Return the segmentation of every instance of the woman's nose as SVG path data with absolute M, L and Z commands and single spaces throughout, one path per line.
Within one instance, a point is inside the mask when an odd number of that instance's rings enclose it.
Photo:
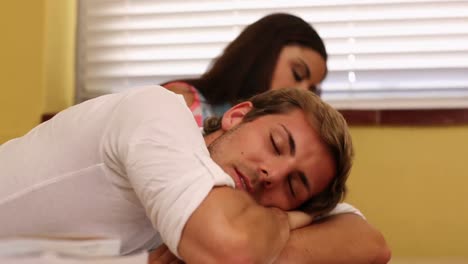
M 301 82 L 297 85 L 297 89 L 298 88 L 302 90 L 307 90 L 309 89 L 309 85 L 307 81 L 303 81 Z

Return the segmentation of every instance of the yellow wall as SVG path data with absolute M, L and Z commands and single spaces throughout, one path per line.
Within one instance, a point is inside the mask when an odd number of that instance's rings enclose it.
M 40 0 L 30 1 L 19 0 L 17 1 L 0 1 L 0 30 L 2 37 L 0 44 L 0 124 L 0 143 L 10 138 L 23 134 L 39 122 L 43 102 L 41 98 L 43 97 L 43 76 L 42 72 L 43 66 L 44 10 L 44 2 Z
M 352 127 L 352 132 L 355 143 L 357 155 L 355 165 L 350 180 L 350 191 L 349 200 L 363 211 L 369 220 L 383 232 L 391 246 L 395 256 L 463 256 L 468 258 L 468 205 L 465 197 L 468 184 L 468 169 L 466 165 L 468 154 L 468 126 L 463 127 L 439 128 Z M 0 70 L 1 74 L 0 103 L 0 143 L 10 138 L 22 135 L 39 122 L 43 113 L 58 111 L 70 105 L 73 100 L 74 64 L 75 1 L 67 0 L 33 0 L 0 1 L 0 29 L 3 35 L 0 45 Z
M 3 35 L 0 45 L 0 70 L 1 74 L 0 103 L 0 144 L 9 139 L 23 135 L 40 122 L 42 114 L 60 111 L 73 103 L 74 51 L 74 41 L 75 1 L 69 0 L 38 0 L 30 1 L 18 0 L 16 1 L 0 1 L 0 29 Z
M 447 128 L 401 128 L 381 127 L 377 128 L 359 127 L 351 128 L 356 148 L 356 159 L 350 180 L 350 201 L 361 209 L 372 223 L 382 231 L 390 244 L 395 256 L 459 256 L 468 257 L 468 145 L 468 126 Z
M 46 0 L 46 11 L 45 30 L 44 32 L 46 41 L 44 46 L 44 85 L 45 89 L 44 98 L 44 113 L 56 113 L 72 105 L 74 101 L 74 83 L 75 69 L 74 65 L 75 45 L 76 11 L 76 4 L 74 0 Z

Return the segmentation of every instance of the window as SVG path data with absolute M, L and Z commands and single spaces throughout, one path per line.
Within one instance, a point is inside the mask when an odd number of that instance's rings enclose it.
M 130 0 L 79 0 L 79 8 L 77 88 L 77 102 L 99 95 L 148 84 L 158 84 L 168 80 L 199 75 L 206 70 L 210 62 L 247 25 L 269 13 L 278 12 L 288 12 L 299 16 L 313 25 L 325 41 L 329 55 L 329 74 L 322 85 L 324 99 L 340 109 L 391 109 L 468 107 L 468 0 L 381 0 L 377 1 L 355 0 L 284 0 Z

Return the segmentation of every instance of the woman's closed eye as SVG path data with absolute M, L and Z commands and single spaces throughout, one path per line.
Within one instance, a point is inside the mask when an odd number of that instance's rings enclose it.
M 293 68 L 292 71 L 293 76 L 296 82 L 301 82 L 304 78 L 302 76 L 297 70 Z
M 296 82 L 302 82 L 302 81 L 310 78 L 310 71 L 308 67 L 305 63 L 304 61 L 299 59 L 299 60 L 293 63 L 291 68 L 292 74 Z

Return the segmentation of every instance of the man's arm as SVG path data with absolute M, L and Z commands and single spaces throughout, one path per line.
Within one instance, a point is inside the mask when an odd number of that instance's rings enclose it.
M 212 190 L 206 198 L 190 217 L 184 228 L 178 248 L 179 253 L 186 263 L 261 263 L 272 263 L 280 253 L 288 241 L 289 235 L 289 228 L 288 217 L 286 213 L 276 208 L 266 208 L 259 205 L 246 193 L 226 187 L 220 187 Z
M 316 263 L 333 264 L 344 263 L 349 264 L 362 263 L 381 264 L 388 263 L 391 255 L 390 250 L 381 234 L 360 216 L 353 214 L 341 214 L 329 217 L 311 225 L 292 231 L 287 244 L 278 259 L 274 262 L 278 264 L 291 263 Z M 168 263 L 159 259 L 159 262 L 149 262 L 153 264 Z
M 357 215 L 348 213 L 331 216 L 311 225 L 298 229 L 292 231 L 288 243 L 275 263 L 278 264 L 293 263 L 297 264 L 308 263 L 332 264 L 367 263 L 377 264 L 389 262 L 391 255 L 390 251 L 382 235 L 365 220 Z

